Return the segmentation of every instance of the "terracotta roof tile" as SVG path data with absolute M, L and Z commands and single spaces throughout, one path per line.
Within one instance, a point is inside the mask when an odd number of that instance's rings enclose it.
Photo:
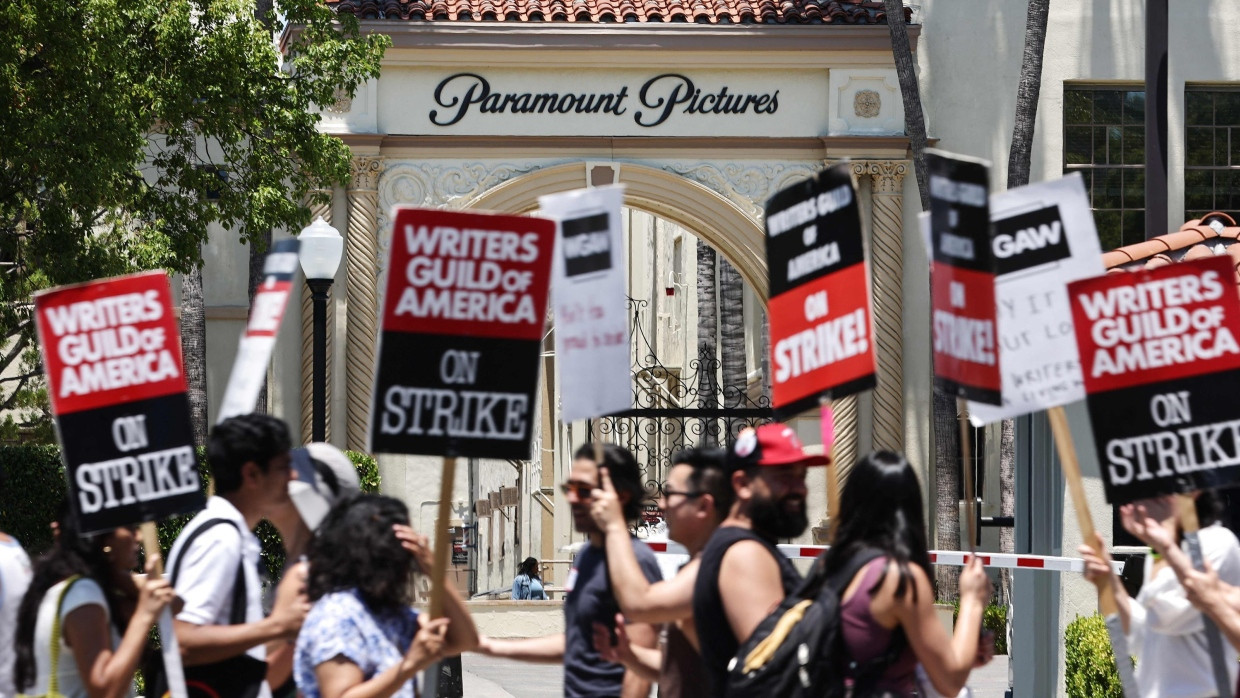
M 866 0 L 569 0 L 568 5 L 562 0 L 329 0 L 328 5 L 340 14 L 349 14 L 361 19 L 380 19 L 398 21 L 499 21 L 522 22 L 567 21 L 586 23 L 646 22 L 687 22 L 717 24 L 886 24 L 884 3 Z M 904 7 L 904 20 L 911 20 L 911 8 Z
M 1103 261 L 1108 273 L 1119 273 L 1139 269 L 1152 269 L 1176 262 L 1226 254 L 1231 258 L 1236 273 L 1235 282 L 1240 286 L 1240 228 L 1230 216 L 1222 213 L 1210 213 L 1204 218 L 1210 221 L 1210 225 L 1203 224 L 1201 219 L 1188 220 L 1179 230 L 1102 253 Z

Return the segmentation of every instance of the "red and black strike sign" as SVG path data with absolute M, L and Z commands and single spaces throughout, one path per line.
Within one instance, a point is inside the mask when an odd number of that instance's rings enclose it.
M 858 206 L 847 165 L 837 165 L 775 194 L 766 204 L 765 229 L 771 298 L 769 304 L 773 408 L 777 418 L 782 420 L 817 405 L 819 397 L 840 398 L 875 386 L 875 367 L 868 268 L 864 257 Z
M 931 153 L 928 162 L 930 179 L 931 273 L 932 328 L 935 387 L 943 393 L 991 404 L 1001 404 L 999 357 L 996 337 L 995 266 L 990 244 L 988 168 L 981 162 Z
M 555 245 L 555 222 L 539 218 L 397 207 L 393 215 L 394 226 L 383 307 L 381 339 L 369 433 L 373 452 L 495 458 L 528 458 L 548 293 L 550 267 Z
M 205 502 L 194 449 L 178 329 L 171 309 L 169 285 L 165 272 L 157 271 L 53 289 L 35 294 L 35 308 L 39 337 L 66 468 L 71 500 L 85 534 L 201 509 Z
M 1231 258 L 1223 256 L 1173 264 L 1152 270 L 1110 274 L 1070 283 L 1068 287 L 1092 425 L 1108 503 L 1122 503 L 1157 495 L 1234 485 L 1240 477 L 1240 346 L 1240 305 Z

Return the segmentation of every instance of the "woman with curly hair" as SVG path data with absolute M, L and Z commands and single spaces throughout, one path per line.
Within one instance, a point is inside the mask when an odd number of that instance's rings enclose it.
M 442 658 L 475 648 L 479 639 L 472 620 L 456 590 L 445 583 L 444 617 L 426 621 L 411 606 L 414 573 L 432 569 L 431 549 L 425 538 L 410 529 L 408 510 L 402 501 L 381 495 L 361 494 L 337 503 L 322 522 L 308 550 L 309 566 L 308 596 L 314 603 L 297 639 L 294 664 L 297 686 L 305 698 L 415 698 L 418 694 L 415 674 Z
M 136 579 L 132 572 L 137 565 L 137 553 L 141 538 L 135 527 L 122 527 L 108 533 L 80 536 L 77 516 L 66 507 L 58 522 L 59 533 L 52 549 L 36 562 L 33 577 L 18 611 L 15 647 L 15 685 L 19 693 L 41 695 L 49 692 L 54 677 L 58 694 L 71 698 L 116 698 L 133 695 L 133 678 L 147 643 L 148 634 L 164 607 L 174 599 L 174 592 L 166 579 Z M 154 567 L 155 559 L 147 560 L 148 573 Z

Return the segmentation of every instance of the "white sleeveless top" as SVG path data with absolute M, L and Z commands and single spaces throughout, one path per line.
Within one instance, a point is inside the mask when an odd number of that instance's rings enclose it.
M 58 600 L 66 582 L 62 581 L 51 587 L 43 597 L 38 613 L 33 647 L 36 665 L 37 677 L 33 686 L 27 689 L 25 694 L 40 695 L 48 692 L 48 682 L 51 660 L 51 646 L 52 624 Z M 111 621 L 108 606 L 102 590 L 94 580 L 87 578 L 79 578 L 66 594 L 60 610 L 61 626 L 63 630 L 64 617 L 77 608 L 90 605 L 102 606 L 111 634 L 113 651 L 119 646 L 120 638 Z M 58 690 L 68 698 L 89 698 L 85 685 L 79 673 L 72 650 L 65 644 L 62 631 L 59 661 L 56 669 L 58 676 Z M 128 696 L 135 696 L 131 686 Z

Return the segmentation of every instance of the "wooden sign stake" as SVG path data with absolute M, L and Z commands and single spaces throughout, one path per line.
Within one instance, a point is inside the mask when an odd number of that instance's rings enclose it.
M 448 567 L 450 542 L 448 532 L 457 458 L 446 456 L 443 460 L 439 505 L 435 531 L 434 552 L 434 564 L 432 572 L 429 612 L 432 619 L 443 617 L 443 612 L 447 565 Z
M 967 521 L 968 549 L 970 553 L 974 553 L 976 549 L 975 491 L 972 458 L 972 446 L 969 436 L 967 402 L 963 397 L 957 397 L 957 403 L 960 427 L 960 442 L 964 483 L 965 513 Z
M 1175 499 L 1180 526 L 1188 546 L 1190 558 L 1195 569 L 1205 571 L 1204 558 L 1198 533 L 1200 526 L 1193 496 L 1186 494 L 1176 494 Z M 1203 613 L 1202 617 L 1214 676 L 1220 696 L 1226 696 L 1233 692 L 1224 654 L 1223 642 L 1219 629 L 1210 617 Z
M 827 503 L 827 544 L 833 543 L 835 532 L 837 528 L 840 503 L 840 486 L 837 465 L 835 458 L 836 454 L 836 443 L 832 442 L 829 453 L 830 460 L 825 468 Z M 831 409 L 831 399 L 825 396 L 820 399 L 819 406 L 820 410 Z
M 1096 531 L 1085 495 L 1082 478 L 1073 440 L 1064 407 L 1058 406 L 1047 409 L 1047 414 L 1056 446 L 1062 470 L 1077 517 L 1079 529 L 1086 544 L 1092 546 L 1096 545 Z M 1126 698 L 1140 698 L 1140 690 L 1135 680 L 1132 664 L 1127 659 L 1130 655 L 1122 628 L 1116 624 L 1106 622 L 1123 691 Z M 1098 609 L 1104 619 L 1118 614 L 1118 607 L 1113 588 L 1108 584 L 1098 589 Z
M 179 648 L 173 626 L 171 606 L 163 608 L 158 621 L 158 630 L 161 641 L 161 652 L 165 667 L 165 677 L 170 695 L 174 698 L 187 698 L 188 694 L 184 677 L 184 672 Z M 149 521 L 141 524 L 140 530 L 147 559 L 156 559 L 156 564 L 150 576 L 154 579 L 160 579 L 164 571 L 156 524 Z

